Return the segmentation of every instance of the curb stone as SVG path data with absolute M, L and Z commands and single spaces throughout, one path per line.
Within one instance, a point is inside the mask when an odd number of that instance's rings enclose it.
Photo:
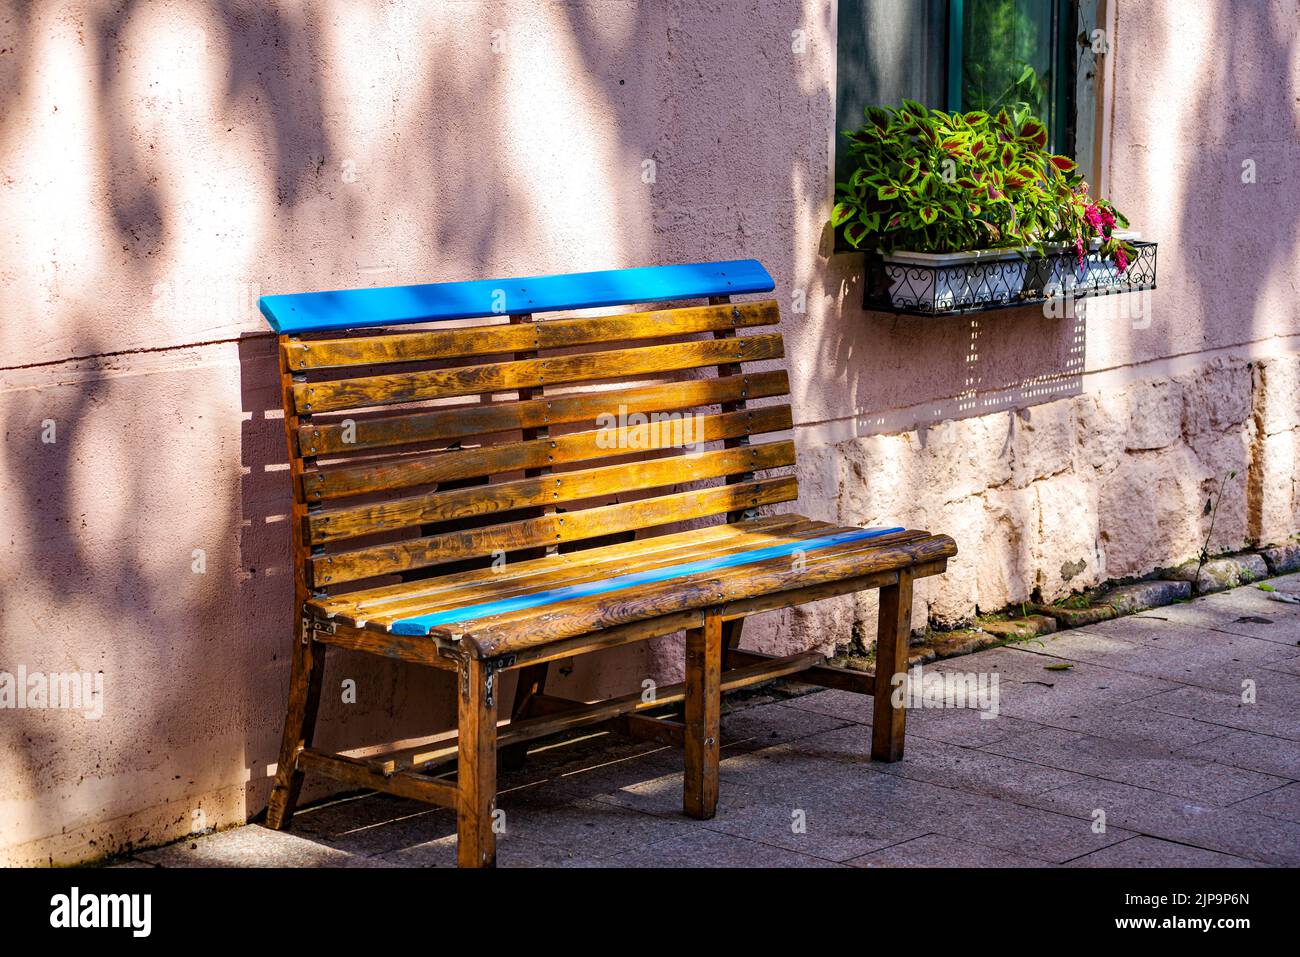
M 1233 588 L 1269 577 L 1269 569 L 1264 558 L 1258 554 L 1242 553 L 1208 561 L 1200 570 L 1199 581 L 1195 581 L 1195 590 L 1199 595 Z M 1190 582 L 1197 579 L 1198 561 L 1190 561 L 1173 569 L 1170 578 Z

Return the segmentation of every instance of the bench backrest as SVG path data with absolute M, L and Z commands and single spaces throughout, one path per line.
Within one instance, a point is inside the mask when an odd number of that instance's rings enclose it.
M 733 521 L 747 510 L 796 498 L 795 478 L 753 474 L 795 464 L 792 441 L 751 442 L 750 437 L 792 428 L 789 404 L 748 407 L 746 401 L 788 394 L 785 370 L 754 371 L 746 365 L 783 356 L 775 301 L 729 303 L 729 295 L 771 291 L 772 279 L 755 260 L 542 277 L 263 297 L 261 310 L 280 335 L 279 352 L 294 501 L 295 562 L 299 592 L 316 593 L 378 583 L 381 577 L 439 574 L 504 555 L 513 559 L 606 543 L 611 535 L 651 534 L 675 523 L 724 515 Z M 710 304 L 583 318 L 538 319 L 542 312 L 706 298 Z M 492 316 L 494 323 L 448 326 L 447 321 Z M 420 328 L 374 330 L 419 323 Z

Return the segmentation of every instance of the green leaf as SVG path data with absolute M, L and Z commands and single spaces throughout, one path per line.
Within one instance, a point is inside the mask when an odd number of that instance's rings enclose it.
M 1067 662 L 1058 663 L 1044 666 L 1045 670 L 1054 671 L 1066 671 L 1072 669 L 1073 664 Z
M 924 119 L 928 118 L 929 112 L 925 106 L 914 100 L 904 98 L 902 101 L 902 109 L 913 116 L 919 119 Z
M 933 224 L 938 218 L 938 210 L 931 206 L 925 206 L 920 209 L 919 214 L 921 221 L 926 225 Z
M 892 185 L 886 185 L 878 187 L 877 194 L 877 198 L 883 201 L 895 199 L 900 195 L 900 190 L 898 186 Z
M 831 216 L 831 223 L 833 227 L 838 227 L 851 218 L 854 214 L 854 208 L 844 203 L 837 203 L 833 208 Z
M 1029 142 L 1041 149 L 1046 147 L 1048 139 L 1047 127 L 1040 121 L 1036 119 L 1030 119 L 1024 123 L 1020 133 L 1020 140 Z
M 855 222 L 850 222 L 844 229 L 844 237 L 849 244 L 855 248 L 859 248 L 860 244 L 869 231 L 861 223 Z

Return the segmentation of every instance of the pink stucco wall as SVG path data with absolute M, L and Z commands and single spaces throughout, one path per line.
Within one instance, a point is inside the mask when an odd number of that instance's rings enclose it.
M 1191 374 L 1206 362 L 1253 362 L 1298 351 L 1300 72 L 1296 0 L 1115 3 L 1107 177 L 1112 195 L 1146 236 L 1161 239 L 1160 285 L 1148 323 L 1096 317 L 1076 324 L 1013 311 L 952 323 L 862 315 L 857 259 L 831 255 L 827 230 L 835 84 L 835 5 L 795 0 L 672 2 L 47 2 L 0 5 L 0 412 L 4 425 L 0 501 L 7 534 L 0 557 L 0 670 L 104 672 L 103 718 L 50 710 L 0 710 L 0 861 L 72 861 L 242 820 L 264 806 L 279 733 L 290 624 L 283 444 L 271 342 L 254 307 L 257 294 L 756 256 L 774 273 L 784 313 L 808 515 L 835 516 L 875 478 L 825 479 L 843 444 L 1081 395 L 1098 399 L 1135 381 Z M 357 679 L 357 704 L 326 694 L 323 744 L 357 744 L 446 724 L 452 699 L 445 678 L 338 654 L 325 687 Z M 576 695 L 677 666 L 672 646 L 627 654 L 597 675 L 588 662 L 560 681 Z M 769 646 L 807 641 L 778 618 L 754 631 Z M 952 606 L 975 608 L 978 580 Z M 1243 161 L 1255 161 L 1256 183 L 1241 183 Z

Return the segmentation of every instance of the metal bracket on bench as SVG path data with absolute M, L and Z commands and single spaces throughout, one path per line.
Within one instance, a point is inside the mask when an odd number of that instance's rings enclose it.
M 301 643 L 306 645 L 316 633 L 336 634 L 336 624 L 331 621 L 322 621 L 311 616 L 304 615 L 302 622 Z
M 499 672 L 514 666 L 517 660 L 517 654 L 506 654 L 484 660 L 486 689 L 485 702 L 490 708 L 494 703 L 495 675 Z

